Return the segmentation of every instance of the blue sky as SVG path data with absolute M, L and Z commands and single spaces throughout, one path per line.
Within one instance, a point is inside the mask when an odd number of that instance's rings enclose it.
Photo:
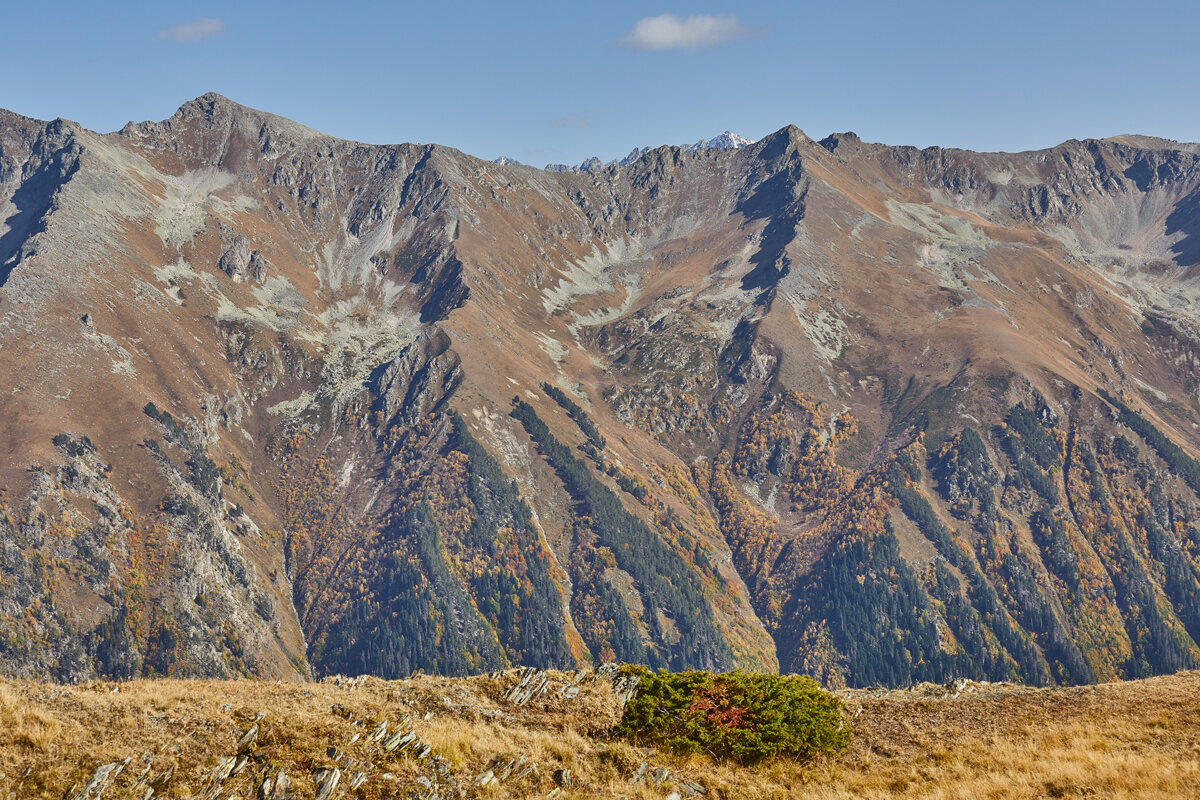
M 437 141 L 489 159 L 502 154 L 536 165 L 622 156 L 635 146 L 691 142 L 730 129 L 754 139 L 792 123 L 818 139 L 833 131 L 855 130 L 865 139 L 896 144 L 957 146 L 980 150 L 1018 150 L 1049 146 L 1064 140 L 1135 132 L 1191 141 L 1200 140 L 1200 71 L 1195 65 L 1200 4 L 1192 2 L 1053 2 L 947 0 L 803 2 L 462 2 L 91 2 L 64 0 L 56 4 L 12 3 L 3 11 L 6 75 L 0 106 L 37 118 L 67 117 L 99 131 L 115 130 L 129 120 L 165 119 L 183 102 L 210 90 L 338 136 L 371 142 Z

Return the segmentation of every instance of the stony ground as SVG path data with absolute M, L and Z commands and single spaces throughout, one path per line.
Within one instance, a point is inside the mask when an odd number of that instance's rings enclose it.
M 512 671 L 464 679 L 419 676 L 403 681 L 341 678 L 306 684 L 274 682 L 154 681 L 59 686 L 24 682 L 0 683 L 0 797 L 19 798 L 278 798 L 621 797 L 632 798 L 946 797 L 1195 797 L 1200 783 L 1200 673 L 1190 672 L 1151 680 L 1045 691 L 1006 684 L 923 685 L 906 691 L 858 690 L 842 692 L 856 739 L 848 752 L 839 758 L 804 764 L 781 760 L 747 768 L 655 752 L 606 737 L 630 686 L 612 673 Z

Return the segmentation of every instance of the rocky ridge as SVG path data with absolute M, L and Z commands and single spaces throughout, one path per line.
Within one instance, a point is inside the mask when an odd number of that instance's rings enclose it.
M 543 170 L 550 172 L 584 172 L 596 170 L 606 166 L 626 167 L 632 164 L 655 149 L 647 146 L 634 149 L 626 156 L 605 163 L 595 156 L 586 159 L 577 166 L 572 166 L 556 163 L 547 164 Z M 756 142 L 726 130 L 719 136 L 708 139 L 702 139 L 693 144 L 681 147 L 684 152 L 695 153 L 711 150 L 736 150 L 753 144 Z M 492 162 L 505 166 L 520 163 L 503 156 Z

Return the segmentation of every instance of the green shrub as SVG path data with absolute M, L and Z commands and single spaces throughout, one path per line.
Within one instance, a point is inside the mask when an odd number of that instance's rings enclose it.
M 636 695 L 627 705 L 615 733 L 638 744 L 660 746 L 686 753 L 705 752 L 715 757 L 750 763 L 774 756 L 803 758 L 839 752 L 848 746 L 852 733 L 842 717 L 842 700 L 823 690 L 811 677 L 783 676 L 737 671 L 720 674 L 698 671 L 656 673 L 644 667 L 631 665 L 626 671 L 642 678 Z
M 52 440 L 53 444 L 63 450 L 68 456 L 75 457 L 79 457 L 89 452 L 95 453 L 96 449 L 89 437 L 85 436 L 79 437 L 75 437 L 65 433 L 58 433 Z

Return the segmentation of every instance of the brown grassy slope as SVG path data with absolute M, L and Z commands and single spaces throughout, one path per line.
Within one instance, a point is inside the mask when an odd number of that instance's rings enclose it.
M 344 797 L 408 797 L 411 790 L 425 791 L 418 780 L 450 776 L 471 797 L 579 797 L 665 798 L 693 783 L 715 798 L 981 797 L 1195 797 L 1200 783 L 1200 672 L 1071 689 L 1037 690 L 1011 686 L 971 685 L 957 696 L 942 690 L 844 693 L 857 738 L 842 758 L 809 764 L 777 761 L 749 769 L 714 763 L 700 757 L 683 759 L 607 740 L 602 733 L 619 715 L 619 704 L 607 682 L 585 680 L 574 700 L 558 696 L 568 677 L 555 673 L 548 693 L 520 708 L 503 698 L 518 678 L 511 672 L 495 678 L 443 679 L 427 677 L 391 682 L 369 679 L 360 685 L 193 681 L 150 681 L 65 687 L 25 682 L 0 685 L 0 797 L 62 798 L 74 783 L 82 788 L 98 766 L 130 757 L 129 765 L 104 793 L 105 797 L 144 796 L 145 784 L 173 765 L 174 777 L 155 797 L 255 797 L 263 779 L 282 769 L 291 776 L 294 797 L 313 797 L 315 771 L 352 758 L 339 787 L 344 790 L 352 771 L 363 771 L 367 782 Z M 411 715 L 416 733 L 450 768 L 438 777 L 433 758 L 390 755 L 364 740 L 380 719 L 393 723 L 403 714 Z M 218 786 L 208 779 L 221 756 L 234 756 L 238 737 L 264 712 L 256 750 L 244 769 Z M 476 786 L 477 778 L 520 755 L 537 764 L 537 773 Z M 661 784 L 629 782 L 643 761 L 673 773 Z M 148 754 L 155 758 L 141 785 L 134 788 Z

